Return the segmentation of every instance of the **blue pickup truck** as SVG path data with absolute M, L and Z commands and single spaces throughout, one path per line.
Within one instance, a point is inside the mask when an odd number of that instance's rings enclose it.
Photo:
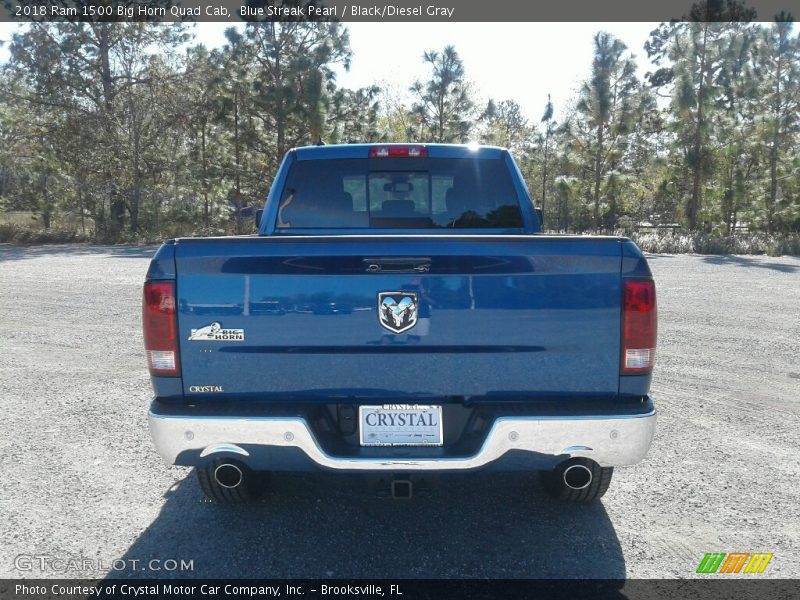
M 641 462 L 651 443 L 657 414 L 649 394 L 656 342 L 656 305 L 653 275 L 635 243 L 622 237 L 546 235 L 522 177 L 509 152 L 502 148 L 430 144 L 306 146 L 289 151 L 279 168 L 254 235 L 167 240 L 153 256 L 144 286 L 143 323 L 146 354 L 155 396 L 148 415 L 155 448 L 168 464 L 195 466 L 203 493 L 219 502 L 245 501 L 257 495 L 264 472 L 314 470 L 384 473 L 395 497 L 410 497 L 416 475 L 433 471 L 467 471 L 487 468 L 541 472 L 548 490 L 559 499 L 593 501 L 607 491 L 614 467 Z

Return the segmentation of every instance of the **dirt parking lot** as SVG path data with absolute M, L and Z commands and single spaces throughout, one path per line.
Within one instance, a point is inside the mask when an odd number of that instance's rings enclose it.
M 190 470 L 163 465 L 152 447 L 145 421 L 151 387 L 144 364 L 140 327 L 140 289 L 153 248 L 59 247 L 27 248 L 0 246 L 0 356 L 3 482 L 0 488 L 0 577 L 160 576 L 225 577 L 603 577 L 691 577 L 705 552 L 772 552 L 767 576 L 800 578 L 800 510 L 797 503 L 800 473 L 800 258 L 781 257 L 650 256 L 659 292 L 659 349 L 653 390 L 660 416 L 654 447 L 644 463 L 617 471 L 604 501 L 587 506 L 558 504 L 545 496 L 535 477 L 493 474 L 451 477 L 408 502 L 380 498 L 360 477 L 278 476 L 263 501 L 243 508 L 206 503 Z M 89 558 L 87 570 L 68 571 L 24 557 Z M 191 561 L 191 570 L 168 570 L 171 561 Z

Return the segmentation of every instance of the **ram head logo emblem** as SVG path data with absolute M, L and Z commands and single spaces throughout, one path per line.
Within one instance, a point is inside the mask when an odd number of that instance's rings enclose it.
M 378 312 L 380 324 L 385 328 L 394 333 L 398 334 L 406 331 L 412 328 L 417 322 L 418 307 L 417 294 L 412 292 L 382 292 L 378 294 Z

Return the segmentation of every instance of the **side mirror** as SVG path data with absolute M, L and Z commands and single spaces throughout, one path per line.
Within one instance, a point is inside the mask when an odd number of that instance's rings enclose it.
M 543 229 L 544 219 L 543 210 L 541 207 L 535 207 L 535 211 L 539 220 L 540 229 L 544 230 Z
M 260 227 L 263 215 L 264 209 L 257 209 L 255 213 L 255 226 L 257 230 L 261 228 Z

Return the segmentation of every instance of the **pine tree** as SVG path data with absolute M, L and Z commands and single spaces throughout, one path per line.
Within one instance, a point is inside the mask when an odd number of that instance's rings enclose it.
M 613 193 L 615 184 L 611 176 L 619 166 L 627 146 L 628 137 L 635 125 L 637 116 L 636 93 L 640 85 L 635 74 L 636 67 L 632 56 L 626 54 L 627 48 L 624 43 L 605 32 L 600 32 L 594 36 L 594 56 L 591 79 L 583 84 L 577 106 L 577 111 L 585 136 L 579 143 L 591 163 L 592 187 L 590 191 L 593 229 L 597 231 L 601 223 L 601 203 L 607 195 L 611 201 L 609 209 L 609 224 L 613 229 L 616 219 L 616 201 Z
M 542 193 L 541 198 L 541 205 L 542 213 L 545 214 L 546 200 L 546 191 L 548 179 L 548 163 L 551 137 L 552 139 L 553 129 L 556 124 L 553 120 L 554 112 L 554 108 L 552 103 L 550 94 L 548 94 L 548 98 L 542 118 L 540 122 L 545 123 L 545 129 L 543 151 Z
M 782 13 L 776 17 L 771 27 L 759 31 L 757 58 L 760 84 L 758 91 L 759 104 L 765 115 L 765 142 L 768 147 L 768 168 L 769 186 L 764 198 L 764 223 L 768 232 L 772 232 L 779 223 L 793 220 L 800 207 L 800 197 L 791 202 L 782 188 L 782 184 L 792 177 L 800 178 L 800 172 L 795 172 L 786 154 L 797 148 L 797 137 L 800 132 L 800 36 L 792 36 L 793 19 L 790 14 Z
M 441 143 L 463 143 L 468 141 L 476 118 L 475 107 L 462 60 L 453 46 L 446 46 L 441 52 L 433 50 L 424 53 L 422 61 L 431 68 L 431 78 L 425 82 L 417 81 L 411 86 L 410 90 L 415 99 L 411 110 L 417 120 L 419 131 L 418 140 Z
M 351 54 L 348 31 L 339 23 L 313 22 L 268 23 L 248 24 L 245 34 L 246 43 L 239 46 L 254 66 L 252 77 L 253 99 L 253 117 L 260 122 L 264 135 L 273 135 L 271 163 L 276 165 L 288 149 L 296 145 L 319 142 L 322 135 L 330 83 L 334 81 L 333 65 L 340 64 L 349 69 Z
M 671 88 L 672 127 L 685 155 L 682 168 L 684 174 L 687 199 L 685 214 L 688 227 L 692 230 L 698 229 L 698 219 L 702 206 L 704 185 L 713 171 L 714 157 L 710 139 L 715 112 L 720 110 L 722 98 L 731 79 L 730 65 L 737 59 L 736 54 L 746 52 L 753 29 L 746 24 L 756 15 L 737 0 L 709 0 L 694 5 L 688 19 L 682 22 L 663 24 L 653 32 L 645 47 L 649 57 L 659 69 L 647 76 L 654 89 Z
M 507 148 L 516 156 L 521 156 L 529 146 L 531 141 L 532 129 L 519 104 L 513 100 L 504 100 L 498 103 L 490 101 L 485 114 L 485 130 L 481 138 L 484 143 L 496 145 Z

